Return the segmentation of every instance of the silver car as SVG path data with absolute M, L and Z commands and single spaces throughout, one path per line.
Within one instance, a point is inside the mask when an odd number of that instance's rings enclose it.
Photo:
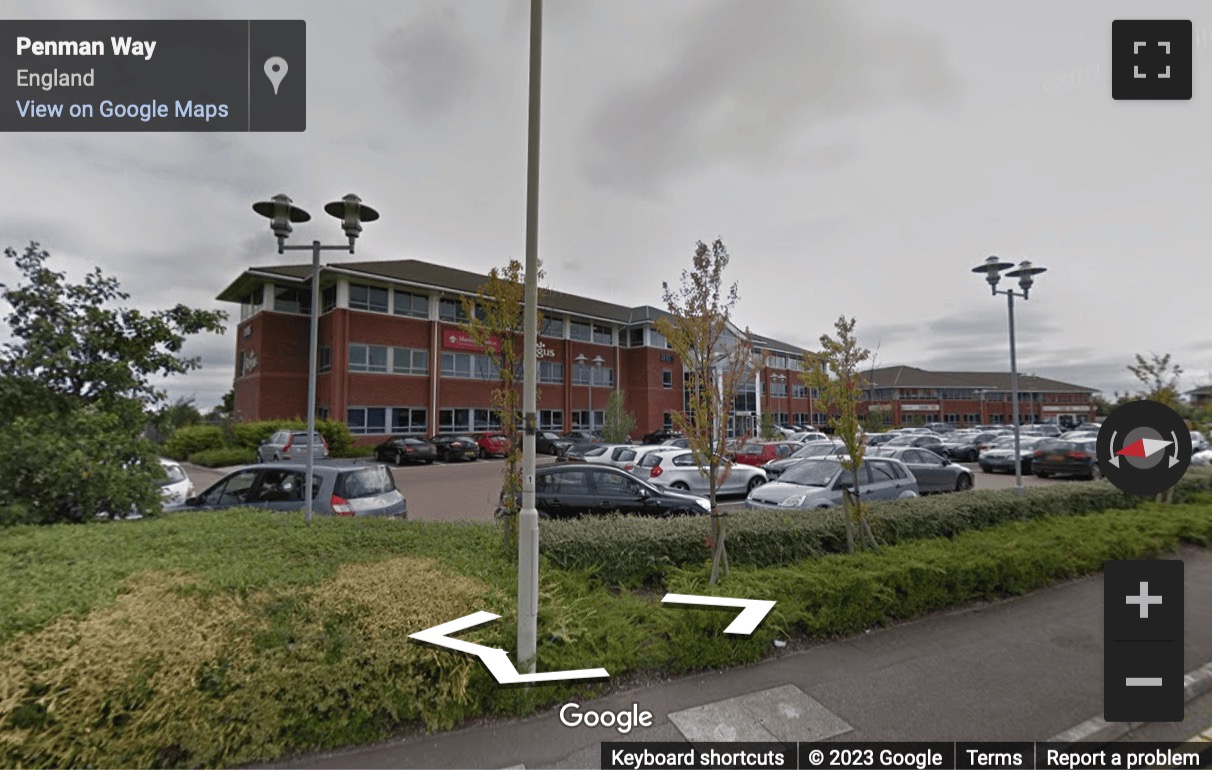
M 328 458 L 328 444 L 318 432 L 313 435 L 313 440 L 309 442 L 307 431 L 279 430 L 259 445 L 257 452 L 259 462 L 265 462 L 287 460 L 306 460 L 308 450 L 314 446 L 314 459 Z
M 654 452 L 645 456 L 633 473 L 653 485 L 705 495 L 709 493 L 709 467 L 698 465 L 693 451 L 683 450 L 673 453 Z M 757 467 L 723 461 L 721 468 L 727 469 L 727 473 L 716 493 L 722 494 L 747 494 L 767 482 L 766 472 Z
M 313 510 L 319 514 L 349 517 L 358 516 L 377 516 L 407 518 L 407 503 L 386 466 L 380 463 L 355 460 L 330 460 L 313 463 Z M 248 466 L 228 474 L 202 492 L 179 505 L 165 507 L 165 511 L 193 511 L 248 507 L 280 511 L 297 511 L 305 508 L 306 464 L 295 462 L 276 462 Z
M 781 475 L 779 480 L 759 487 L 750 492 L 746 502 L 748 506 L 756 508 L 797 509 L 827 508 L 842 505 L 844 490 L 853 488 L 852 473 L 841 465 L 844 458 L 835 457 L 801 460 Z M 902 499 L 917 497 L 919 493 L 916 480 L 904 463 L 891 458 L 866 458 L 859 471 L 860 495 L 864 500 L 879 500 Z

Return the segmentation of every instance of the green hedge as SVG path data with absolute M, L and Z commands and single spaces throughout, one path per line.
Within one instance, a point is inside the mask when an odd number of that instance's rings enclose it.
M 193 464 L 212 468 L 251 464 L 256 462 L 255 451 L 239 447 L 223 447 L 221 448 L 204 450 L 190 455 L 188 459 Z
M 195 453 L 223 448 L 225 441 L 225 437 L 221 428 L 213 425 L 192 425 L 179 427 L 164 444 L 164 451 L 167 456 L 177 460 L 185 460 Z
M 705 517 L 666 519 L 616 516 L 540 522 L 542 551 L 552 563 L 563 568 L 592 570 L 604 582 L 632 585 L 658 580 L 666 567 L 698 563 L 711 552 L 707 541 L 708 525 Z M 869 520 L 879 542 L 886 545 L 934 537 L 948 537 L 1009 522 L 1036 519 L 1052 515 L 1079 515 L 1097 511 L 1133 508 L 1147 500 L 1122 493 L 1107 482 L 1076 482 L 1028 489 L 1022 498 L 1010 490 L 966 492 L 882 503 L 871 507 Z M 730 514 L 725 521 L 729 564 L 760 567 L 790 564 L 809 557 L 846 551 L 845 526 L 842 510 L 781 511 L 744 509 Z M 1191 470 L 1174 491 L 1177 503 L 1200 491 L 1212 491 L 1212 472 Z

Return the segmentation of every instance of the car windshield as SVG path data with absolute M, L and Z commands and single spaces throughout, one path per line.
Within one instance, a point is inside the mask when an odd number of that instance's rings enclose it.
M 743 445 L 739 453 L 742 454 L 750 454 L 759 455 L 763 453 L 764 449 L 764 445 L 756 443 L 748 443 Z
M 387 493 L 397 489 L 391 475 L 384 466 L 377 466 L 364 468 L 341 474 L 337 494 L 346 499 L 355 499 L 375 496 Z
M 292 433 L 292 443 L 307 443 L 307 438 L 308 434 L 305 432 Z M 316 443 L 322 443 L 319 434 L 313 434 L 313 437 Z
M 172 464 L 166 464 L 162 466 L 167 474 L 167 478 L 159 484 L 163 486 L 180 482 L 187 480 L 187 477 L 180 465 Z
M 917 436 L 913 434 L 902 434 L 888 441 L 887 444 L 893 446 L 911 446 Z
M 823 461 L 805 461 L 795 465 L 779 477 L 779 482 L 786 482 L 805 486 L 824 487 L 829 485 L 839 470 L 840 464 L 836 462 Z

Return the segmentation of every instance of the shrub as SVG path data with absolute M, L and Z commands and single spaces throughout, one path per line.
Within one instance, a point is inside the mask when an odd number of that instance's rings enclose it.
M 330 456 L 341 458 L 364 458 L 374 456 L 375 445 L 371 444 L 365 445 L 356 445 L 342 451 L 332 450 L 330 447 Z
M 255 451 L 239 447 L 223 447 L 215 449 L 209 449 L 191 454 L 188 458 L 189 462 L 200 466 L 213 468 L 252 464 L 256 462 Z
M 185 460 L 195 453 L 210 450 L 218 449 L 224 446 L 224 433 L 218 426 L 210 425 L 191 425 L 178 428 L 164 445 L 164 452 L 170 457 L 177 460 Z

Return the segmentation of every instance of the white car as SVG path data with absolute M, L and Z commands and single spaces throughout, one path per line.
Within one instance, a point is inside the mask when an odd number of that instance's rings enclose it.
M 1191 465 L 1196 466 L 1207 466 L 1212 465 L 1212 449 L 1205 449 L 1194 453 L 1193 452 L 1190 462 Z
M 161 464 L 168 478 L 160 482 L 162 499 L 165 506 L 179 504 L 183 502 L 194 494 L 194 486 L 180 464 L 172 460 L 160 459 Z
M 1192 452 L 1201 452 L 1210 448 L 1209 442 L 1202 432 L 1192 429 L 1191 434 Z
M 659 487 L 705 495 L 709 490 L 709 468 L 697 464 L 693 451 L 682 450 L 676 453 L 664 452 L 653 452 L 646 455 L 632 473 L 642 480 Z M 728 468 L 726 477 L 716 492 L 721 495 L 734 494 L 747 494 L 767 482 L 767 473 L 760 468 L 743 464 L 733 464 L 725 462 L 724 467 Z

